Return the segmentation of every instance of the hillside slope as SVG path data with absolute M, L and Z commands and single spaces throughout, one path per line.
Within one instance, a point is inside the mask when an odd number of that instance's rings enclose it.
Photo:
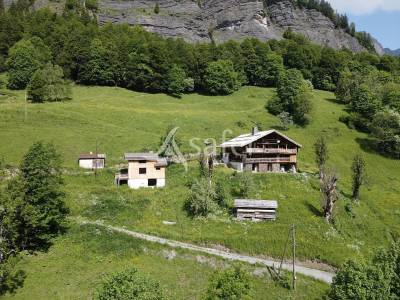
M 392 237 L 400 233 L 400 208 L 398 179 L 400 175 L 400 161 L 383 157 L 371 150 L 368 135 L 347 128 L 338 118 L 345 113 L 345 107 L 335 103 L 332 93 L 315 91 L 313 122 L 305 128 L 292 128 L 286 133 L 304 146 L 300 152 L 299 167 L 302 174 L 297 176 L 277 175 L 260 175 L 256 177 L 259 189 L 254 196 L 263 199 L 277 199 L 279 203 L 279 217 L 276 223 L 241 225 L 227 219 L 193 220 L 186 215 L 182 207 L 188 195 L 188 181 L 196 177 L 197 165 L 193 165 L 187 175 L 180 165 L 169 168 L 166 189 L 154 191 L 131 191 L 124 188 L 117 190 L 113 184 L 113 169 L 97 178 L 85 175 L 79 176 L 66 176 L 68 200 L 72 215 L 103 220 L 109 224 L 189 242 L 221 245 L 243 253 L 268 255 L 278 258 L 281 254 L 290 224 L 298 223 L 298 257 L 302 260 L 322 261 L 337 266 L 349 258 L 369 257 L 377 247 L 389 243 Z M 74 91 L 74 100 L 64 103 L 28 104 L 25 120 L 24 92 L 15 92 L 0 98 L 0 155 L 8 162 L 16 165 L 32 143 L 38 140 L 53 141 L 62 154 L 67 168 L 76 168 L 76 158 L 79 153 L 95 150 L 96 139 L 99 143 L 99 151 L 106 153 L 108 166 L 115 166 L 122 162 L 123 153 L 131 151 L 157 150 L 161 137 L 169 125 L 180 126 L 179 134 L 185 152 L 190 151 L 189 140 L 196 137 L 195 144 L 206 138 L 214 138 L 219 142 L 224 129 L 232 129 L 232 136 L 249 131 L 254 122 L 259 123 L 265 129 L 278 125 L 278 119 L 267 113 L 264 107 L 266 102 L 274 93 L 273 89 L 246 87 L 230 96 L 212 97 L 195 94 L 185 96 L 179 100 L 160 94 L 144 94 L 117 88 L 75 86 Z M 329 226 L 320 215 L 321 204 L 313 152 L 313 143 L 321 133 L 329 138 L 330 159 L 329 163 L 339 174 L 341 195 L 333 227 Z M 360 205 L 352 204 L 348 196 L 351 191 L 350 167 L 354 154 L 362 152 L 367 161 L 368 185 L 363 188 Z M 162 225 L 162 220 L 180 220 L 184 229 Z M 218 176 L 230 176 L 230 170 L 221 169 Z

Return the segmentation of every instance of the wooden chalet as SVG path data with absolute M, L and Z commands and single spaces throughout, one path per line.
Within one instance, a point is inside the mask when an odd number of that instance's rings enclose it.
M 223 143 L 220 147 L 222 148 L 222 159 L 225 164 L 239 171 L 266 172 L 296 172 L 297 168 L 297 156 L 299 149 L 303 146 L 286 136 L 276 130 L 258 131 L 257 128 L 253 128 L 252 133 L 241 135 L 233 139 Z
M 270 220 L 276 220 L 277 214 L 277 210 L 278 206 L 277 201 L 273 200 L 261 200 L 239 199 L 235 199 L 234 204 L 234 208 L 236 215 L 237 219 L 242 220 L 251 220 L 255 221 Z

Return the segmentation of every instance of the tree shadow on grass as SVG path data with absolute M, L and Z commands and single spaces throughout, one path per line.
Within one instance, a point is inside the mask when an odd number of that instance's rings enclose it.
M 374 140 L 369 138 L 356 138 L 356 142 L 360 145 L 360 148 L 364 151 L 368 153 L 379 154 L 377 150 L 376 145 Z
M 309 202 L 308 203 L 307 201 L 306 206 L 310 212 L 314 214 L 314 215 L 318 217 L 322 217 L 323 215 L 322 211 L 315 207 L 314 205 Z
M 343 103 L 337 99 L 335 98 L 326 98 L 324 99 L 332 103 L 337 104 L 343 105 Z

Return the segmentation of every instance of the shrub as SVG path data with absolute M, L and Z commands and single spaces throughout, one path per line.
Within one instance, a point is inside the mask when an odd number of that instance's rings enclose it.
M 180 98 L 182 94 L 186 91 L 192 91 L 194 87 L 194 83 L 193 79 L 189 78 L 187 78 L 185 71 L 180 67 L 176 65 L 173 65 L 170 69 L 167 76 L 167 90 L 168 94 L 172 95 L 172 96 Z
M 100 300 L 162 300 L 164 297 L 159 283 L 139 273 L 134 267 L 125 271 L 114 274 L 105 280 L 97 291 L 95 299 Z
M 228 299 L 234 300 L 235 299 L 251 299 L 249 296 L 251 288 L 250 279 L 247 273 L 243 270 L 237 267 L 218 272 L 217 272 L 212 276 L 210 280 L 206 298 L 207 300 Z
M 88 10 L 97 11 L 98 9 L 98 1 L 96 0 L 86 0 L 85 3 L 85 5 Z
M 233 63 L 229 60 L 219 60 L 214 62 L 209 63 L 206 69 L 204 77 L 204 85 L 207 92 L 214 95 L 226 95 L 230 94 L 239 89 L 240 85 L 239 75 L 234 69 Z
M 329 295 L 330 299 L 379 299 L 386 300 L 395 299 L 399 299 L 400 293 L 400 244 L 398 240 L 387 250 L 382 250 L 378 251 L 371 262 L 367 263 L 357 263 L 349 261 L 342 267 L 334 278 Z
M 221 180 L 220 180 L 218 181 L 217 181 L 215 190 L 216 194 L 216 201 L 220 207 L 228 208 L 229 207 L 232 205 L 232 197 L 230 192 L 230 188 Z
M 211 187 L 209 181 L 205 177 L 194 183 L 191 187 L 190 194 L 187 201 L 187 208 L 189 213 L 193 216 L 203 216 L 205 217 L 216 212 L 218 210 L 218 206 L 216 200 L 216 195 L 215 190 L 212 185 Z
M 381 152 L 389 155 L 396 158 L 400 158 L 400 113 L 394 112 L 396 111 L 386 110 L 387 111 L 380 112 L 375 115 L 371 125 L 372 133 L 376 140 L 378 149 Z
M 244 198 L 248 198 L 252 196 L 254 192 L 255 188 L 255 182 L 254 184 L 253 178 L 249 172 L 244 172 L 240 173 L 235 173 L 234 178 L 234 180 L 235 184 L 233 189 L 235 196 Z
M 28 90 L 28 99 L 35 103 L 48 102 L 62 101 L 71 99 L 71 89 L 69 84 L 64 78 L 63 70 L 59 66 L 55 66 L 48 64 L 42 69 L 40 69 L 35 72 L 27 88 Z
M 157 3 L 156 3 L 154 8 L 154 12 L 155 14 L 159 14 L 160 10 L 159 4 Z
M 23 285 L 24 280 L 26 276 L 23 271 L 16 268 L 16 263 L 18 262 L 19 258 L 15 256 L 12 256 L 7 259 L 4 256 L 0 261 L 0 295 L 4 295 L 6 293 L 14 293 L 16 289 L 17 289 Z

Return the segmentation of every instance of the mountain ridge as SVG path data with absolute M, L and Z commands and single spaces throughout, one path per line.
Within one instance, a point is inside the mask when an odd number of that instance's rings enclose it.
M 315 43 L 336 49 L 346 48 L 354 52 L 359 52 L 367 50 L 355 37 L 335 25 L 333 21 L 316 9 L 300 8 L 291 0 L 272 1 L 246 0 L 129 0 L 120 1 L 107 0 L 98 0 L 98 7 L 95 14 L 100 24 L 112 23 L 119 24 L 139 25 L 149 31 L 168 38 L 181 38 L 192 43 L 199 43 L 210 42 L 221 43 L 231 39 L 241 40 L 250 36 L 261 40 L 282 39 L 285 31 L 290 30 L 305 36 Z M 36 0 L 33 4 L 33 9 L 48 7 L 58 12 L 62 12 L 65 1 L 61 0 L 56 3 L 49 0 Z M 377 40 L 373 39 L 375 51 L 382 56 L 385 52 Z M 13 0 L 5 0 L 5 5 L 9 6 Z M 156 5 L 160 8 L 155 10 Z
M 389 48 L 384 48 L 385 54 L 396 56 L 400 56 L 400 47 L 399 49 L 393 50 Z

